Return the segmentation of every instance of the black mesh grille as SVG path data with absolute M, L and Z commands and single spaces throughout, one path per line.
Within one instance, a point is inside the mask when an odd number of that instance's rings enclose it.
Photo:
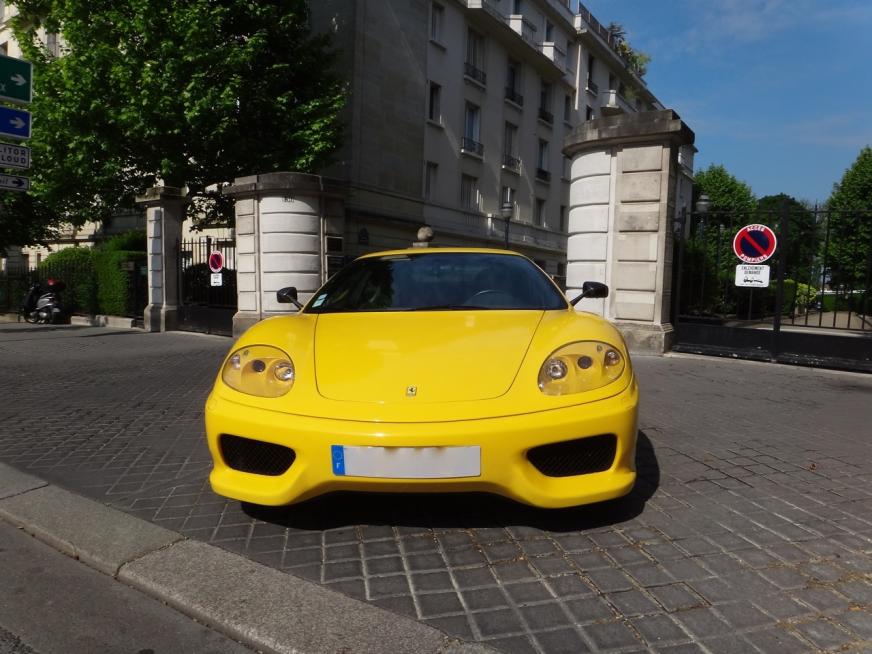
M 530 462 L 544 475 L 552 477 L 564 477 L 605 471 L 611 467 L 615 457 L 617 442 L 617 437 L 613 433 L 595 436 L 536 447 L 528 451 L 527 456 Z
M 271 443 L 254 440 L 233 435 L 222 434 L 219 441 L 222 457 L 229 467 L 239 471 L 262 475 L 277 476 L 287 471 L 295 460 L 295 451 L 287 447 Z

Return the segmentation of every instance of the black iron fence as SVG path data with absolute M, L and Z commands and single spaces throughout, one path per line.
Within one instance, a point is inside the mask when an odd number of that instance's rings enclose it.
M 102 275 L 90 260 L 56 262 L 48 260 L 33 268 L 11 266 L 0 272 L 0 312 L 18 312 L 28 290 L 33 283 L 38 283 L 45 289 L 50 278 L 63 281 L 65 288 L 60 294 L 63 306 L 71 314 L 90 315 L 105 313 L 141 319 L 147 302 L 147 266 L 144 256 L 117 262 L 118 269 L 107 275 L 104 270 Z
M 199 239 L 186 240 L 178 242 L 179 290 L 179 328 L 185 330 L 228 335 L 232 335 L 232 320 L 237 308 L 236 247 L 234 240 L 206 237 Z M 217 262 L 213 254 L 220 254 L 221 272 L 213 272 Z
M 678 227 L 686 238 L 678 240 L 677 263 L 674 281 L 673 316 L 679 350 L 701 351 L 707 348 L 716 352 L 755 358 L 801 362 L 829 359 L 840 367 L 872 368 L 872 211 L 848 211 L 811 210 L 795 205 L 776 210 L 735 213 L 714 212 L 685 215 L 687 224 Z M 775 237 L 772 255 L 767 259 L 769 238 L 758 225 L 770 228 Z M 736 255 L 735 248 L 743 253 L 745 262 Z

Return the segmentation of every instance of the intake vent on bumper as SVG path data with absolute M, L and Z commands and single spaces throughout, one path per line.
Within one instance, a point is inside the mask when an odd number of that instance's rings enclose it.
M 607 471 L 612 465 L 616 454 L 617 438 L 613 433 L 590 437 L 535 447 L 528 451 L 527 458 L 542 474 L 551 477 L 565 477 Z
M 229 467 L 236 470 L 249 473 L 272 476 L 279 476 L 288 470 L 295 460 L 295 452 L 290 448 L 275 444 L 222 433 L 218 439 L 222 457 Z

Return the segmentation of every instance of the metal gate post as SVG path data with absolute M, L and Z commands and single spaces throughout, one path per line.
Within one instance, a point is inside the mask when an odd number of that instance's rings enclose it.
M 781 222 L 778 237 L 781 250 L 778 263 L 775 314 L 773 318 L 773 324 L 771 350 L 771 357 L 773 361 L 777 360 L 780 352 L 780 342 L 781 320 L 783 308 L 784 292 L 784 282 L 787 254 L 789 250 L 789 230 L 790 216 L 788 203 L 785 199 L 782 203 L 780 214 Z

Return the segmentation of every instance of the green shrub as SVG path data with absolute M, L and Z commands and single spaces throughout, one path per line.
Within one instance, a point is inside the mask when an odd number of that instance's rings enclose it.
M 67 248 L 51 254 L 39 264 L 37 269 L 40 281 L 44 284 L 48 278 L 54 278 L 60 280 L 66 285 L 66 289 L 62 294 L 62 302 L 71 313 L 96 313 L 97 305 L 97 287 L 92 250 L 88 248 Z
M 136 271 L 127 271 L 122 264 L 132 261 L 137 268 L 145 262 L 146 256 L 145 251 L 108 250 L 101 248 L 93 252 L 94 264 L 97 282 L 99 312 L 103 314 L 125 316 L 133 310 L 132 303 L 130 276 L 136 274 Z
M 147 248 L 146 234 L 145 230 L 133 230 L 113 236 L 99 246 L 99 250 L 106 251 L 117 251 L 146 252 Z

